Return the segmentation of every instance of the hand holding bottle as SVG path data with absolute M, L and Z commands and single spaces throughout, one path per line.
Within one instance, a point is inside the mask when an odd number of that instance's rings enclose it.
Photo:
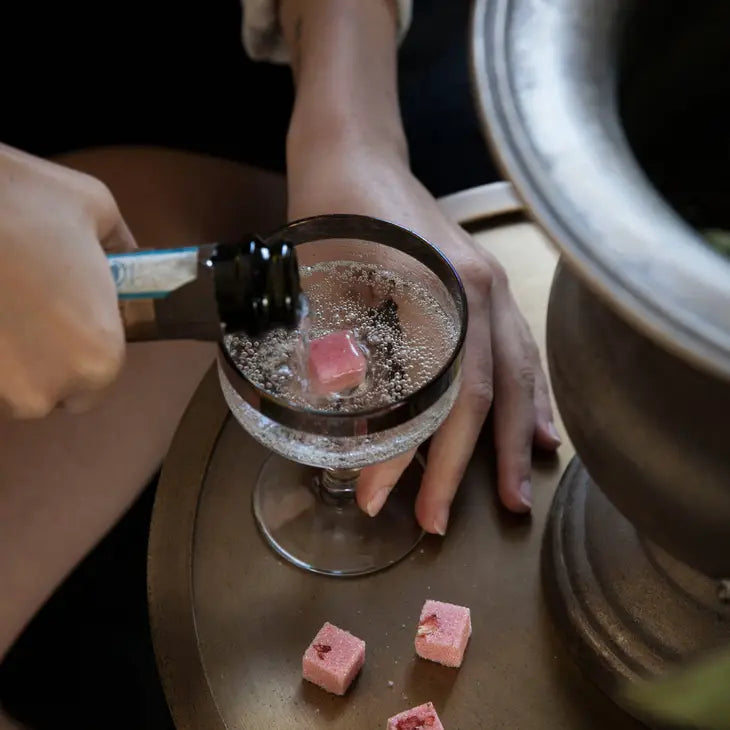
M 115 380 L 123 363 L 125 344 L 115 289 L 105 252 L 131 250 L 137 247 L 109 190 L 95 178 L 0 145 L 0 410 L 18 418 L 39 418 L 62 404 L 75 410 L 84 409 Z

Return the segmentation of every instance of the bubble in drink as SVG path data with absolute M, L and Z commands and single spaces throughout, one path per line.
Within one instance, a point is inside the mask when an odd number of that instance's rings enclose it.
M 308 312 L 297 331 L 275 330 L 254 341 L 241 334 L 226 336 L 226 344 L 236 365 L 250 381 L 274 395 L 299 406 L 343 413 L 386 406 L 409 396 L 433 379 L 446 364 L 458 343 L 459 325 L 457 313 L 449 308 L 448 297 L 429 289 L 428 283 L 412 279 L 376 264 L 345 261 L 329 261 L 300 269 L 300 280 L 308 301 Z M 335 386 L 322 388 L 321 378 L 327 369 L 317 355 L 317 342 L 339 341 L 345 335 L 351 339 L 353 360 L 349 364 L 357 374 L 341 388 Z M 320 369 L 310 375 L 311 354 Z

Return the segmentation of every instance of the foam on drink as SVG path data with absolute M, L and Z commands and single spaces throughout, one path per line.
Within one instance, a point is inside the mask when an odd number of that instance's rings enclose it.
M 344 261 L 330 261 L 302 268 L 300 272 L 301 283 L 309 303 L 309 312 L 296 332 L 278 329 L 257 340 L 239 334 L 227 336 L 226 343 L 235 363 L 251 382 L 273 394 L 301 406 L 336 412 L 346 412 L 385 406 L 409 396 L 434 378 L 449 359 L 456 345 L 459 329 L 457 313 L 448 311 L 434 294 L 423 283 L 375 264 Z M 367 361 L 367 373 L 360 386 L 343 392 L 322 393 L 310 386 L 308 378 L 309 341 L 342 331 L 349 331 Z

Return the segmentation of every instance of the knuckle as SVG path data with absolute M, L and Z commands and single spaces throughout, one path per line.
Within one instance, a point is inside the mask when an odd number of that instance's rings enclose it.
M 36 420 L 45 418 L 53 411 L 56 406 L 56 399 L 45 393 L 38 391 L 37 392 L 27 393 L 20 397 L 9 401 L 9 408 L 14 418 L 22 420 Z
M 84 174 L 84 183 L 83 188 L 86 196 L 100 207 L 109 208 L 116 208 L 116 203 L 109 187 L 106 183 L 102 182 L 99 178 Z
M 494 389 L 491 380 L 482 379 L 467 384 L 464 391 L 464 395 L 468 403 L 473 410 L 479 413 L 487 413 L 491 408 L 494 397 Z
M 509 288 L 508 275 L 503 266 L 493 256 L 478 256 L 471 256 L 463 260 L 459 268 L 465 285 L 477 292 L 487 295 L 496 287 Z
M 101 179 L 88 175 L 85 180 L 88 195 L 96 201 L 101 206 L 109 208 L 116 208 L 116 203 L 109 187 Z
M 84 196 L 87 213 L 98 223 L 101 234 L 106 235 L 118 225 L 121 215 L 115 199 L 109 187 L 103 182 L 97 178 L 85 175 Z
M 462 265 L 462 275 L 465 284 L 480 292 L 487 293 L 491 290 L 494 281 L 492 268 L 486 261 L 476 258 L 471 258 Z
M 490 268 L 492 280 L 492 286 L 498 286 L 502 288 L 508 288 L 509 284 L 508 275 L 505 268 L 497 261 L 493 260 L 490 264 Z
M 76 380 L 86 388 L 95 389 L 104 389 L 115 381 L 123 365 L 125 353 L 124 339 L 108 332 L 94 336 L 94 340 L 77 360 L 74 368 Z
M 539 348 L 534 340 L 530 336 L 527 340 L 525 345 L 526 349 L 526 353 L 531 362 L 535 363 L 535 367 L 541 367 L 541 356 Z
M 517 367 L 513 373 L 513 377 L 519 388 L 527 393 L 532 397 L 535 391 L 536 378 L 534 366 L 528 362 L 524 362 Z
M 122 366 L 123 358 L 115 354 L 92 358 L 85 362 L 81 372 L 84 380 L 92 389 L 104 389 L 113 383 L 119 374 Z

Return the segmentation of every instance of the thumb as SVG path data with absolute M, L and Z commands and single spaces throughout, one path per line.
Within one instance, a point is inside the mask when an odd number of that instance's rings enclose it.
M 138 249 L 137 244 L 132 234 L 125 221 L 120 217 L 118 222 L 110 232 L 101 242 L 102 247 L 106 253 L 122 253 L 134 251 Z

